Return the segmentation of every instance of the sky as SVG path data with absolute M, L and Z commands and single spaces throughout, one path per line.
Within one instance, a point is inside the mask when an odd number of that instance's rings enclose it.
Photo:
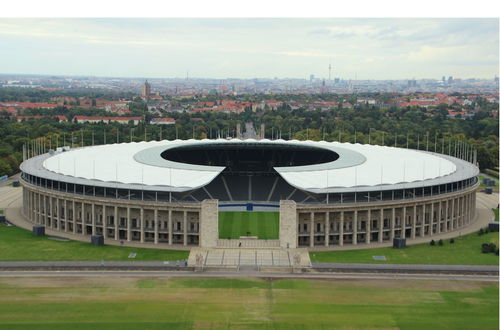
M 355 79 L 439 79 L 443 76 L 461 78 L 494 78 L 499 69 L 499 18 L 446 18 L 442 19 L 390 18 L 197 18 L 82 18 L 0 18 L 0 73 L 160 78 L 187 77 L 210 78 L 308 78 L 312 74 L 319 78 L 328 78 L 328 65 L 332 65 L 332 78 Z

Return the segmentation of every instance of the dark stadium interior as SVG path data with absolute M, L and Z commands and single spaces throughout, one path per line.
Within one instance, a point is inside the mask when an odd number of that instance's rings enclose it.
M 185 146 L 169 149 L 160 154 L 163 158 L 172 161 L 191 164 L 226 167 L 224 171 L 209 184 L 186 195 L 182 199 L 193 199 L 198 201 L 215 198 L 221 201 L 242 201 L 277 202 L 283 199 L 291 199 L 301 202 L 316 198 L 314 195 L 308 194 L 293 187 L 289 184 L 275 171 L 273 167 L 301 166 L 325 163 L 337 160 L 340 155 L 330 150 L 307 146 L 267 144 L 233 143 L 229 144 L 209 144 Z
M 241 143 L 232 143 L 228 144 L 210 144 L 183 146 L 166 150 L 160 155 L 165 159 L 172 161 L 199 165 L 220 166 L 226 166 L 226 173 L 239 174 L 271 174 L 275 173 L 273 167 L 300 166 L 318 164 L 335 161 L 339 158 L 338 154 L 330 150 L 307 146 L 267 144 L 261 143 L 257 144 Z
M 185 200 L 190 198 L 199 201 L 214 198 L 224 202 L 232 201 L 269 202 L 277 202 L 281 200 L 288 199 L 294 200 L 298 202 L 311 201 L 316 200 L 316 196 L 304 192 L 295 188 L 289 184 L 276 172 L 274 174 L 264 175 L 254 174 L 256 175 L 232 174 L 224 171 L 209 184 L 191 193 L 183 198 Z

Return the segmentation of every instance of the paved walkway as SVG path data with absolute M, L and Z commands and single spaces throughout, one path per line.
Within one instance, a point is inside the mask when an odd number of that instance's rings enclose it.
M 188 261 L 188 266 L 199 267 L 231 267 L 235 268 L 246 267 L 302 267 L 312 267 L 307 249 L 298 249 L 266 248 L 259 249 L 245 248 L 192 248 L 190 254 Z

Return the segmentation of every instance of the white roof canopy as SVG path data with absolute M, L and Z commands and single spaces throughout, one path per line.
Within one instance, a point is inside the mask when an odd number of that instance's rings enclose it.
M 206 140 L 192 140 L 158 141 L 104 145 L 80 148 L 48 155 L 42 159 L 37 157 L 28 160 L 22 164 L 23 171 L 36 175 L 29 169 L 43 170 L 68 178 L 60 180 L 71 182 L 71 177 L 100 182 L 100 187 L 104 182 L 157 187 L 161 190 L 184 191 L 195 189 L 208 184 L 225 169 L 221 166 L 207 166 L 186 164 L 164 160 L 160 155 L 164 150 L 183 145 L 202 144 L 253 143 L 281 144 L 319 147 L 334 151 L 339 154 L 339 159 L 332 162 L 315 165 L 288 167 L 275 167 L 276 171 L 289 183 L 296 188 L 318 193 L 325 192 L 345 191 L 354 188 L 370 187 L 379 189 L 383 186 L 401 184 L 410 187 L 416 183 L 428 185 L 432 184 L 424 181 L 442 178 L 437 184 L 457 181 L 477 175 L 478 169 L 474 165 L 452 157 L 421 151 L 391 147 L 322 141 L 246 140 L 232 139 Z M 30 165 L 37 158 L 44 166 Z

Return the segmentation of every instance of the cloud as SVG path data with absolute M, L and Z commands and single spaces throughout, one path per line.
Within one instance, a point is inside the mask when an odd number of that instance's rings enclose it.
M 310 74 L 324 75 L 330 59 L 335 67 L 335 75 L 342 77 L 353 77 L 355 71 L 361 76 L 374 79 L 401 76 L 416 76 L 439 77 L 443 74 L 458 76 L 477 72 L 478 76 L 494 75 L 498 70 L 498 19 L 252 19 L 98 19 L 0 19 L 0 54 L 9 64 L 9 69 L 23 73 L 34 64 L 54 74 L 65 74 L 60 63 L 65 62 L 64 54 L 72 54 L 66 61 L 73 73 L 86 74 L 91 66 L 94 74 L 108 75 L 111 69 L 123 76 L 142 72 L 146 75 L 153 72 L 160 76 L 184 76 L 186 71 L 196 71 L 199 76 L 217 76 L 218 72 L 235 77 L 275 76 L 306 77 Z

